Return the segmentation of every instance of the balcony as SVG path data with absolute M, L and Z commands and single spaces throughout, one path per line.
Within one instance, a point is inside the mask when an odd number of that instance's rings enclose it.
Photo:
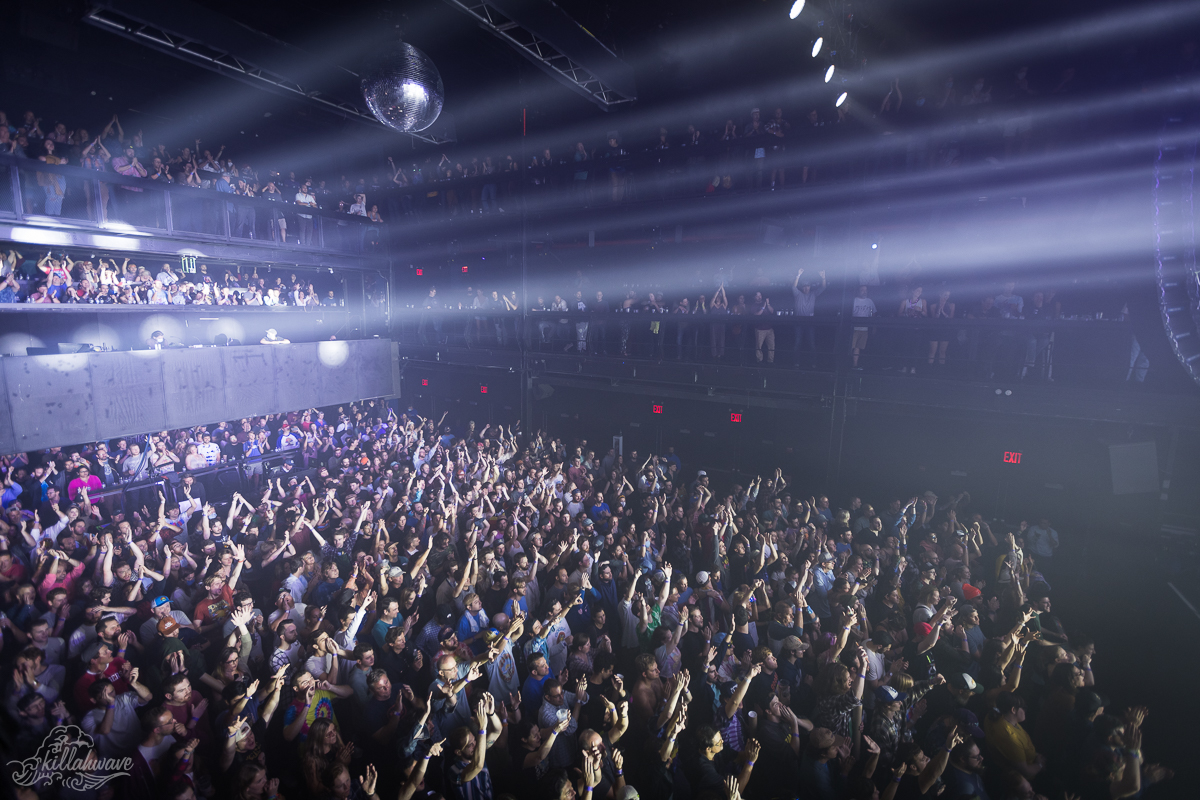
M 73 246 L 166 255 L 185 255 L 327 266 L 362 267 L 365 259 L 387 258 L 385 225 L 357 216 L 301 207 L 289 202 L 246 197 L 69 166 L 51 165 L 28 159 L 0 155 L 0 238 L 37 246 Z

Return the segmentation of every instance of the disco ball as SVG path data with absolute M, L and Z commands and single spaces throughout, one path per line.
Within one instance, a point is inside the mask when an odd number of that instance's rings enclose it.
M 381 122 L 400 132 L 417 132 L 429 128 L 439 116 L 444 103 L 444 88 L 439 72 L 430 58 L 418 49 L 406 43 L 400 43 L 393 51 L 379 59 L 362 80 L 361 86 L 364 98 L 374 116 Z

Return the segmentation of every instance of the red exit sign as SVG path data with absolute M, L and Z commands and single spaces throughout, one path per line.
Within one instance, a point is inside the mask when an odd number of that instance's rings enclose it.
M 468 271 L 468 266 L 462 266 L 461 268 L 461 272 L 463 273 L 467 273 Z
M 421 379 L 421 385 L 424 386 L 429 386 L 429 379 Z
M 1003 455 L 1003 462 L 1017 464 L 1021 463 L 1022 452 L 1015 452 L 1005 451 Z
M 663 414 L 663 406 L 659 404 L 654 404 L 656 405 L 652 405 L 652 414 Z
M 488 386 L 486 385 L 480 385 L 480 394 L 484 394 L 488 393 Z
M 421 268 L 416 268 L 415 272 L 417 276 L 423 276 L 423 269 Z
M 732 412 L 730 414 L 730 421 L 733 423 L 738 423 L 742 422 L 742 413 Z

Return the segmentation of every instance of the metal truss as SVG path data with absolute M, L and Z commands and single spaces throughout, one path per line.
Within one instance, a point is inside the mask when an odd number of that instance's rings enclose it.
M 469 15 L 485 28 L 508 43 L 532 61 L 542 67 L 571 88 L 607 110 L 636 100 L 636 96 L 626 96 L 605 83 L 587 68 L 577 63 L 548 41 L 538 36 L 507 17 L 494 6 L 485 0 L 444 0 L 450 5 Z
M 1162 322 L 1173 351 L 1180 363 L 1196 383 L 1200 383 L 1200 274 L 1196 260 L 1196 227 L 1195 180 L 1200 124 L 1200 116 L 1183 102 L 1191 98 L 1182 98 L 1180 105 L 1167 113 L 1155 162 L 1153 205 L 1156 242 L 1156 269 Z
M 188 62 L 254 86 L 281 94 L 298 96 L 330 112 L 384 129 L 393 130 L 379 121 L 365 106 L 330 96 L 223 50 L 185 35 L 137 20 L 111 8 L 93 7 L 84 14 L 83 21 L 93 26 Z M 403 134 L 427 143 L 444 144 L 452 140 L 424 133 L 408 132 Z

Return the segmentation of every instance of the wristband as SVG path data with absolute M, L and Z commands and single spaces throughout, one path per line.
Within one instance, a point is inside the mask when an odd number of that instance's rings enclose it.
M 1084 667 L 1083 669 L 1088 672 L 1092 672 L 1092 668 L 1090 667 Z
M 485 736 L 486 734 L 486 729 L 482 729 L 479 731 L 479 735 L 481 736 Z
M 1131 749 L 1126 751 L 1126 756 L 1132 756 L 1136 758 L 1140 758 L 1140 749 Z
M 897 777 L 892 780 L 897 784 L 902 782 L 902 775 L 901 777 Z
M 425 759 L 423 760 L 429 760 L 431 759 L 431 755 L 427 753 L 423 758 Z
M 753 768 L 756 762 L 752 761 L 746 761 L 746 766 Z
M 943 748 L 946 753 L 949 754 L 952 752 L 952 748 Z
M 618 769 L 616 772 L 617 776 L 621 776 L 623 775 L 623 771 L 622 769 Z
M 858 677 L 864 680 L 866 680 L 867 679 L 865 674 L 859 674 Z

